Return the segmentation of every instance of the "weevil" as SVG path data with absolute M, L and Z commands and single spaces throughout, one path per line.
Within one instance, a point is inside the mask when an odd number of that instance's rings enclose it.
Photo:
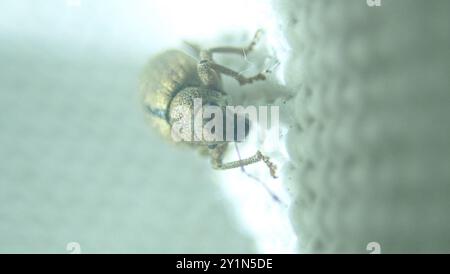
M 182 106 L 193 110 L 193 99 L 201 97 L 203 105 L 218 106 L 223 108 L 228 105 L 229 97 L 223 88 L 222 75 L 232 77 L 241 85 L 251 84 L 256 81 L 266 80 L 266 75 L 271 71 L 267 70 L 250 77 L 246 77 L 231 69 L 215 62 L 213 58 L 213 54 L 232 54 L 244 56 L 253 50 L 263 32 L 259 29 L 250 43 L 244 47 L 234 47 L 228 46 L 205 49 L 193 44 L 188 44 L 197 54 L 199 61 L 182 51 L 174 49 L 165 51 L 156 55 L 150 59 L 144 69 L 140 85 L 141 98 L 145 111 L 147 119 L 161 134 L 164 138 L 169 140 L 173 139 L 172 126 L 180 115 L 178 108 Z M 203 141 L 188 142 L 188 145 L 196 148 L 203 154 L 210 155 L 213 168 L 223 170 L 242 167 L 262 161 L 266 164 L 272 177 L 276 178 L 276 165 L 258 150 L 252 157 L 224 163 L 223 158 L 228 145 L 227 141 Z M 250 128 L 246 119 L 246 136 Z M 224 123 L 227 123 L 234 119 L 230 119 Z

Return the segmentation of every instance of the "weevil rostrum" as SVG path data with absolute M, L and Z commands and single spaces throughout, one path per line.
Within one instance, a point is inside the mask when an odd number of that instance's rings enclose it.
M 173 139 L 172 126 L 180 116 L 178 108 L 182 106 L 192 110 L 194 99 L 198 98 L 202 99 L 202 104 L 224 108 L 228 105 L 229 98 L 223 87 L 221 76 L 225 75 L 233 78 L 241 85 L 251 84 L 255 81 L 262 81 L 270 71 L 266 70 L 251 77 L 245 77 L 239 73 L 229 68 L 216 63 L 213 58 L 213 54 L 232 54 L 244 56 L 253 50 L 263 31 L 259 30 L 247 47 L 218 47 L 203 49 L 196 45 L 188 44 L 197 54 L 199 61 L 187 54 L 179 50 L 167 50 L 151 58 L 144 69 L 140 85 L 141 99 L 144 106 L 147 120 L 159 131 L 164 138 L 169 140 Z M 242 167 L 262 161 L 269 168 L 271 176 L 276 178 L 276 166 L 269 158 L 258 151 L 252 157 L 224 163 L 223 158 L 228 145 L 227 141 L 203 141 L 183 142 L 199 150 L 201 154 L 210 156 L 213 168 L 223 170 Z M 250 127 L 245 117 L 246 136 Z M 235 116 L 224 123 L 234 121 Z

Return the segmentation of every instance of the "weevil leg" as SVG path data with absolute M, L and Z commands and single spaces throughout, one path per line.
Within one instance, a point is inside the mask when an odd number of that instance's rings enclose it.
M 203 60 L 198 63 L 197 68 L 197 73 L 203 85 L 206 87 L 217 90 L 221 90 L 222 89 L 221 84 L 222 86 L 221 78 L 219 72 L 216 71 L 211 64 L 215 64 L 211 61 L 205 60 Z
M 237 81 L 238 81 L 240 85 L 250 84 L 254 82 L 255 81 L 259 81 L 266 80 L 268 75 L 271 71 L 267 69 L 255 75 L 250 77 L 246 77 L 241 74 L 238 72 L 224 66 L 212 62 L 206 61 L 205 63 L 207 67 L 208 67 L 219 73 L 226 75 L 233 78 Z
M 224 163 L 222 163 L 222 154 L 218 157 L 220 158 L 213 159 L 213 167 L 216 169 L 220 169 L 224 170 L 229 169 L 238 168 L 256 163 L 262 161 L 266 164 L 270 171 L 270 173 L 273 178 L 277 178 L 276 173 L 276 169 L 277 169 L 276 165 L 272 162 L 270 161 L 269 157 L 265 156 L 259 151 L 257 151 L 257 152 L 254 156 L 247 158 L 235 161 Z
M 262 72 L 250 77 L 246 77 L 235 71 L 231 69 L 224 66 L 218 64 L 213 61 L 213 53 L 228 53 L 239 54 L 245 56 L 248 52 L 252 51 L 254 47 L 259 40 L 263 30 L 258 30 L 255 35 L 252 41 L 248 46 L 244 48 L 234 47 L 217 47 L 210 49 L 205 49 L 200 51 L 200 61 L 197 68 L 199 77 L 205 86 L 212 87 L 219 86 L 217 84 L 220 80 L 220 73 L 231 77 L 238 81 L 240 85 L 250 84 L 255 81 L 264 80 L 267 78 L 267 74 L 271 72 L 268 68 Z
M 246 55 L 247 54 L 251 52 L 259 41 L 263 33 L 263 29 L 259 29 L 255 34 L 251 42 L 245 47 L 236 47 L 228 46 L 216 47 L 204 50 L 208 52 L 204 52 L 203 55 L 207 57 L 206 59 L 212 55 L 212 54 L 217 53 L 234 54 L 241 55 L 245 57 Z M 202 56 L 202 54 L 199 55 Z
M 267 69 L 255 75 L 250 77 L 246 77 L 235 71 L 231 69 L 208 60 L 202 60 L 198 65 L 197 69 L 199 77 L 204 85 L 210 87 L 212 87 L 221 80 L 219 74 L 223 74 L 231 77 L 238 81 L 240 85 L 250 84 L 255 81 L 259 81 L 266 80 L 268 75 L 271 71 Z

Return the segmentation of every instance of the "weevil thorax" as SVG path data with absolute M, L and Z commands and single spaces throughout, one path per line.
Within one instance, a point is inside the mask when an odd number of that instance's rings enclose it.
M 223 113 L 228 103 L 228 97 L 225 93 L 207 88 L 208 87 L 187 87 L 176 94 L 172 100 L 169 107 L 169 123 L 171 126 L 178 125 L 177 129 L 181 129 L 181 136 L 171 136 L 174 137 L 184 137 L 184 140 L 191 140 L 186 142 L 188 142 L 194 145 L 209 146 L 220 143 L 216 141 L 208 141 L 209 139 L 213 139 L 214 136 L 205 136 L 209 133 L 203 130 L 204 124 L 211 119 L 205 118 L 205 113 L 208 112 L 208 108 L 211 107 L 218 109 Z M 172 134 L 180 133 L 180 131 L 175 131 L 173 127 Z M 217 134 L 221 134 L 218 131 Z

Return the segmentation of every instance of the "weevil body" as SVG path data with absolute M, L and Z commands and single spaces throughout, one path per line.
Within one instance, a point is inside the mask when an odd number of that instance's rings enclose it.
M 254 40 L 245 48 L 233 47 L 219 47 L 208 49 L 203 49 L 194 45 L 189 45 L 198 53 L 199 61 L 179 50 L 168 50 L 157 55 L 150 59 L 145 68 L 140 86 L 141 96 L 147 118 L 154 127 L 161 133 L 164 138 L 169 140 L 173 139 L 172 128 L 180 115 L 179 110 L 181 106 L 193 111 L 193 99 L 200 98 L 203 105 L 224 108 L 229 104 L 229 98 L 223 88 L 221 75 L 227 75 L 237 80 L 241 85 L 248 84 L 258 80 L 265 80 L 268 70 L 251 77 L 245 77 L 235 71 L 214 62 L 213 53 L 226 53 L 244 55 L 251 51 L 259 38 L 261 31 L 257 31 Z M 258 151 L 254 156 L 223 164 L 223 156 L 228 144 L 226 141 L 203 141 L 188 142 L 189 145 L 200 150 L 202 154 L 210 155 L 213 167 L 217 169 L 229 169 L 251 164 L 262 161 L 269 167 L 271 175 L 275 177 L 276 166 L 265 156 Z M 246 122 L 246 134 L 249 128 Z

